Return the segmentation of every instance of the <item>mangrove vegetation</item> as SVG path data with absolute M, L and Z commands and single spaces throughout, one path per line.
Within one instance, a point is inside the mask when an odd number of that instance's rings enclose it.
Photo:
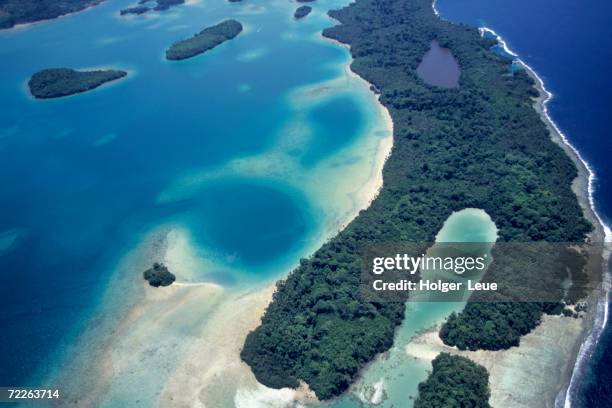
M 419 395 L 414 404 L 414 408 L 491 408 L 489 402 L 490 392 L 488 382 L 489 376 L 485 368 L 464 357 L 441 353 L 432 362 L 433 370 L 426 380 L 418 385 Z
M 175 275 L 171 273 L 165 265 L 161 263 L 155 262 L 152 268 L 146 270 L 143 274 L 144 279 L 153 287 L 168 286 L 172 284 L 175 280 Z
M 405 306 L 402 302 L 370 302 L 359 296 L 363 249 L 372 244 L 388 242 L 432 242 L 449 215 L 465 208 L 481 208 L 489 214 L 497 227 L 500 241 L 527 241 L 582 242 L 592 227 L 585 219 L 570 184 L 578 173 L 571 159 L 550 138 L 548 130 L 533 107 L 533 98 L 539 95 L 532 80 L 523 69 L 509 76 L 509 61 L 492 52 L 493 40 L 482 37 L 475 28 L 444 22 L 433 13 L 431 0 L 358 0 L 345 8 L 329 14 L 341 23 L 324 31 L 325 36 L 349 45 L 353 57 L 352 70 L 370 82 L 394 121 L 394 147 L 383 169 L 384 185 L 376 199 L 347 226 L 280 282 L 259 326 L 247 336 L 241 355 L 261 383 L 274 388 L 298 386 L 300 380 L 305 381 L 320 399 L 328 399 L 345 391 L 365 365 L 392 345 L 396 328 L 404 320 Z M 465 311 L 454 316 L 442 331 L 442 338 L 451 345 L 450 334 L 480 348 L 507 348 L 538 324 L 543 313 L 558 310 L 565 293 L 553 291 L 546 302 L 520 303 L 503 294 L 489 303 L 469 303 Z M 434 40 L 443 48 L 451 51 L 460 68 L 458 86 L 450 88 L 427 84 L 417 74 L 417 69 Z M 486 382 L 486 371 L 465 369 L 482 379 L 473 383 L 480 391 Z M 524 284 L 540 290 L 547 280 L 534 275 Z M 510 275 L 498 273 L 493 277 L 503 283 Z M 504 261 L 504 254 L 493 253 L 494 260 Z

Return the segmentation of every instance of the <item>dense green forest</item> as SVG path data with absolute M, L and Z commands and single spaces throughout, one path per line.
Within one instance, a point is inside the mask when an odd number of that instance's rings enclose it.
M 88 7 L 101 3 L 104 0 L 0 0 L 0 29 L 13 27 L 14 25 L 56 18 L 66 14 L 82 10 Z
M 592 226 L 585 220 L 570 185 L 577 174 L 575 166 L 558 145 L 552 142 L 545 126 L 532 106 L 537 92 L 525 71 L 510 73 L 508 61 L 490 50 L 493 41 L 481 37 L 476 29 L 443 21 L 435 16 L 430 0 L 358 0 L 342 10 L 329 13 L 342 24 L 325 30 L 324 35 L 350 45 L 353 58 L 352 70 L 370 82 L 394 120 L 394 148 L 383 170 L 384 186 L 372 204 L 341 232 L 281 281 L 259 327 L 248 335 L 241 355 L 261 383 L 271 387 L 294 387 L 303 379 L 322 400 L 344 392 L 363 366 L 392 345 L 395 330 L 404 318 L 405 304 L 367 302 L 361 298 L 359 289 L 363 248 L 372 243 L 410 241 L 431 242 L 451 212 L 470 207 L 483 208 L 497 225 L 500 241 L 582 241 Z M 443 340 L 452 345 L 451 332 L 465 343 L 493 349 L 515 345 L 520 337 L 538 324 L 543 313 L 558 310 L 563 293 L 554 291 L 548 302 L 512 303 L 513 297 L 502 295 L 492 303 L 470 303 L 464 312 L 453 317 L 442 331 Z M 460 87 L 445 89 L 427 85 L 418 78 L 415 70 L 434 39 L 453 52 L 461 68 Z M 538 278 L 528 283 L 537 292 L 547 280 Z M 492 278 L 504 280 L 507 275 L 491 272 Z M 493 253 L 496 262 L 504 260 L 504 254 Z
M 447 353 L 440 353 L 432 362 L 433 370 L 427 380 L 418 385 L 419 395 L 414 404 L 414 408 L 490 408 L 489 400 L 490 394 L 488 383 L 488 374 L 485 368 L 464 357 L 451 355 Z
M 230 19 L 210 27 L 206 28 L 191 38 L 174 43 L 166 52 L 166 58 L 169 60 L 181 60 L 190 58 L 212 49 L 221 44 L 235 37 L 241 32 L 243 27 L 238 21 Z
M 50 68 L 35 73 L 31 78 L 28 83 L 32 95 L 41 99 L 54 98 L 61 97 L 83 92 L 94 89 L 103 84 L 126 76 L 127 72 L 119 70 L 104 70 L 78 71 L 68 68 Z

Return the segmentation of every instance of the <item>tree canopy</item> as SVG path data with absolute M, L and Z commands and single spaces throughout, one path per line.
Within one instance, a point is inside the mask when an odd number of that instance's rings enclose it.
M 549 132 L 532 105 L 538 93 L 531 78 L 522 70 L 510 72 L 510 61 L 492 52 L 493 40 L 481 37 L 477 29 L 444 21 L 434 15 L 430 0 L 359 0 L 344 8 L 329 14 L 341 23 L 324 31 L 324 35 L 350 45 L 353 58 L 351 69 L 370 82 L 394 121 L 394 148 L 383 169 L 384 185 L 376 199 L 349 225 L 281 281 L 259 327 L 247 336 L 241 355 L 261 383 L 274 388 L 298 386 L 298 380 L 304 380 L 320 399 L 328 399 L 345 391 L 361 369 L 379 353 L 391 348 L 396 327 L 404 320 L 405 304 L 368 302 L 361 297 L 359 289 L 363 249 L 370 244 L 401 241 L 432 242 L 451 212 L 471 207 L 483 209 L 493 218 L 501 241 L 537 241 L 545 239 L 556 242 L 583 241 L 591 226 L 585 219 L 570 184 L 578 173 L 570 158 L 550 138 Z M 558 292 L 556 301 L 527 304 L 497 302 L 467 305 L 465 312 L 453 317 L 442 332 L 443 339 L 452 344 L 448 335 L 454 322 L 464 342 L 478 348 L 506 348 L 516 344 L 520 336 L 539 324 L 542 313 L 554 309 L 564 295 Z M 426 84 L 416 75 L 416 69 L 433 40 L 451 51 L 461 67 L 459 88 L 440 88 Z M 536 287 L 546 281 L 536 276 L 532 283 Z

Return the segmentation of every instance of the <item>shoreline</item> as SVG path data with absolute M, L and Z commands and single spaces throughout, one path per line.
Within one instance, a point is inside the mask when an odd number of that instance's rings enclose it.
M 101 84 L 94 88 L 62 96 L 49 98 L 38 98 L 33 95 L 29 87 L 29 82 L 33 74 L 32 74 L 21 82 L 22 91 L 27 99 L 33 102 L 47 102 L 52 103 L 58 101 L 76 97 L 84 94 L 88 94 L 110 88 L 134 78 L 137 74 L 137 70 L 132 68 L 123 67 L 118 64 L 114 64 L 112 65 L 102 65 L 78 68 L 70 68 L 79 71 L 110 70 L 120 70 L 126 72 L 125 76 L 108 81 Z
M 518 57 L 516 53 L 509 48 L 503 38 L 491 28 L 485 27 L 478 27 L 480 34 L 491 33 L 504 51 L 513 57 L 515 62 L 519 64 L 535 82 L 534 87 L 539 91 L 539 96 L 534 99 L 534 108 L 549 131 L 551 139 L 562 148 L 574 163 L 579 174 L 572 182 L 572 189 L 575 194 L 582 209 L 584 217 L 593 224 L 594 229 L 587 238 L 592 242 L 609 242 L 611 238 L 610 228 L 606 226 L 596 211 L 593 194 L 594 190 L 593 185 L 595 174 L 588 164 L 555 123 L 549 115 L 547 105 L 554 95 L 546 89 L 543 81 L 531 67 Z M 608 300 L 606 295 L 605 301 L 601 302 L 602 299 L 587 299 L 589 306 L 589 313 L 583 318 L 587 324 L 579 332 L 571 352 L 572 357 L 565 361 L 561 381 L 557 384 L 552 406 L 559 408 L 571 408 L 569 399 L 576 373 L 584 363 L 589 352 L 597 343 L 599 336 L 605 327 L 608 317 Z M 610 255 L 604 248 L 601 271 L 605 285 L 609 277 L 607 273 Z M 439 13 L 436 7 L 437 0 L 432 0 L 432 7 L 434 14 L 439 18 L 445 21 Z
M 316 398 L 305 383 L 296 389 L 285 388 L 279 389 L 271 389 L 258 383 L 249 367 L 239 357 L 245 336 L 258 326 L 265 310 L 271 300 L 276 287 L 273 283 L 233 296 L 235 303 L 241 306 L 224 302 L 226 307 L 218 309 L 211 323 L 212 329 L 202 334 L 185 360 L 179 364 L 164 388 L 157 406 L 162 407 L 178 405 L 193 406 L 200 406 L 212 401 L 224 407 L 231 401 L 239 408 L 252 406 L 254 402 L 262 404 L 278 404 L 270 406 L 291 406 L 295 401 L 306 402 L 318 402 Z M 371 91 L 371 85 L 349 68 L 353 58 L 349 56 L 343 70 L 344 74 L 352 78 L 358 78 L 369 91 L 377 106 L 386 128 L 390 135 L 379 140 L 374 161 L 367 181 L 356 193 L 353 199 L 355 205 L 328 231 L 331 238 L 344 229 L 359 213 L 362 209 L 368 208 L 378 195 L 383 185 L 382 169 L 391 153 L 393 142 L 393 123 L 389 111 L 380 103 L 378 95 Z M 232 336 L 222 336 L 224 325 L 233 316 L 237 324 L 232 325 Z M 218 348 L 214 357 L 201 345 L 208 344 Z M 348 50 L 348 46 L 320 35 L 321 39 L 339 45 Z M 219 341 L 212 341 L 211 337 L 218 336 L 225 340 L 222 345 L 218 346 Z M 239 310 L 248 311 L 237 316 Z M 290 270 L 281 276 L 286 276 Z
M 549 113 L 547 104 L 552 100 L 554 95 L 546 89 L 544 82 L 540 76 L 512 50 L 507 45 L 504 39 L 492 29 L 487 27 L 478 28 L 481 34 L 488 33 L 494 36 L 504 51 L 513 57 L 515 62 L 519 64 L 535 82 L 535 87 L 540 95 L 534 99 L 534 108 L 538 113 L 548 129 L 552 140 L 561 147 L 574 163 L 579 174 L 572 183 L 572 188 L 583 211 L 584 217 L 593 224 L 594 229 L 589 235 L 589 241 L 594 242 L 610 242 L 612 234 L 609 228 L 596 211 L 594 197 L 594 187 L 595 173 L 580 153 L 571 143 L 567 137 L 555 123 Z M 556 396 L 554 406 L 567 408 L 571 408 L 571 393 L 575 385 L 576 377 L 588 360 L 589 353 L 597 344 L 600 336 L 606 326 L 609 314 L 608 305 L 608 293 L 606 289 L 602 298 L 588 299 L 589 311 L 585 317 L 587 324 L 580 334 L 564 374 L 564 379 Z M 602 283 L 609 286 L 608 266 L 610 261 L 610 252 L 604 247 L 601 263 Z
M 344 67 L 344 75 L 359 81 L 367 88 L 371 98 L 374 103 L 378 108 L 379 112 L 389 136 L 381 138 L 378 144 L 374 160 L 374 165 L 371 171 L 370 176 L 366 182 L 358 192 L 361 193 L 363 202 L 362 208 L 358 205 L 354 206 L 354 214 L 348 217 L 348 220 L 340 224 L 338 229 L 333 236 L 345 228 L 358 215 L 361 210 L 369 207 L 378 196 L 383 187 L 383 169 L 392 152 L 394 143 L 394 124 L 390 112 L 380 101 L 380 95 L 373 91 L 373 85 L 353 71 L 351 67 L 353 60 L 349 45 L 323 35 L 321 30 L 319 37 L 321 41 L 333 44 L 344 48 L 348 53 L 347 63 Z M 340 22 L 330 17 L 335 24 Z
M 540 93 L 534 104 L 536 109 L 549 130 L 552 139 L 562 148 L 575 164 L 578 170 L 578 175 L 571 185 L 583 210 L 584 216 L 593 224 L 594 230 L 589 236 L 592 242 L 610 242 L 610 231 L 596 211 L 594 199 L 594 187 L 595 173 L 581 156 L 579 152 L 569 141 L 549 115 L 547 107 L 547 103 L 552 100 L 553 94 L 546 89 L 543 81 L 532 68 L 518 57 L 517 61 L 536 82 L 536 87 Z M 606 290 L 601 298 L 594 298 L 589 301 L 589 312 L 585 317 L 589 323 L 581 335 L 580 340 L 574 349 L 560 390 L 555 401 L 555 407 L 571 408 L 571 392 L 575 384 L 575 375 L 588 360 L 589 351 L 598 343 L 599 338 L 607 323 L 608 315 L 608 291 Z M 610 255 L 604 246 L 601 262 L 602 283 L 606 286 L 608 265 L 610 260 Z M 505 42 L 502 46 L 507 49 Z M 603 303 L 603 310 L 599 309 Z
M 100 5 L 106 1 L 104 0 L 99 0 L 94 3 L 79 10 L 76 10 L 65 14 L 59 15 L 55 17 L 38 20 L 24 23 L 20 23 L 16 24 L 11 27 L 0 29 L 0 34 L 5 32 L 9 33 L 15 31 L 26 30 L 35 26 L 50 22 L 64 18 L 73 16 L 90 10 Z
M 595 229 L 587 236 L 590 242 L 604 242 L 601 263 L 602 282 L 605 288 L 604 295 L 597 298 L 590 297 L 586 299 L 589 306 L 588 313 L 582 318 L 585 322 L 584 326 L 577 335 L 575 343 L 571 351 L 571 358 L 565 361 L 560 383 L 557 384 L 552 406 L 556 408 L 571 408 L 571 394 L 577 377 L 587 362 L 588 358 L 607 324 L 609 313 L 609 297 L 610 277 L 608 272 L 610 263 L 611 251 L 604 246 L 612 240 L 612 232 L 602 219 L 597 212 L 594 199 L 594 187 L 595 173 L 580 153 L 571 143 L 567 137 L 556 124 L 549 113 L 547 104 L 552 100 L 554 95 L 546 89 L 544 82 L 534 69 L 521 59 L 514 51 L 510 49 L 505 41 L 499 34 L 489 27 L 478 27 L 481 35 L 488 33 L 494 36 L 499 46 L 519 64 L 535 82 L 534 87 L 538 90 L 539 96 L 535 98 L 533 106 L 548 129 L 552 141 L 561 147 L 574 163 L 578 173 L 577 177 L 572 181 L 572 189 L 577 198 L 585 218 L 591 222 Z M 436 7 L 437 0 L 432 0 L 432 10 L 437 17 L 452 24 L 456 23 L 443 19 Z

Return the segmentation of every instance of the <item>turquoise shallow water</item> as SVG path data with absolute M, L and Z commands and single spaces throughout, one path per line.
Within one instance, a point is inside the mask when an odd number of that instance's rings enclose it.
M 412 338 L 440 323 L 454 311 L 460 311 L 466 303 L 462 302 L 443 302 L 409 301 L 406 305 L 406 318 L 396 333 L 393 347 L 384 355 L 377 358 L 365 371 L 349 393 L 337 400 L 323 405 L 330 408 L 357 408 L 365 405 L 389 408 L 411 406 L 418 393 L 418 384 L 426 379 L 431 367 L 430 362 L 409 356 L 406 349 Z M 453 213 L 446 221 L 436 237 L 436 242 L 454 242 L 483 243 L 482 250 L 488 252 L 497 238 L 497 228 L 489 216 L 482 210 L 469 208 Z
M 187 229 L 195 247 L 205 252 L 212 267 L 178 279 L 214 281 L 226 286 L 250 285 L 274 280 L 330 233 L 356 202 L 347 195 L 343 200 L 327 196 L 323 181 L 334 182 L 343 179 L 353 188 L 368 180 L 372 151 L 355 148 L 365 141 L 376 143 L 381 134 L 379 113 L 366 88 L 342 79 L 348 51 L 318 38 L 321 29 L 334 23 L 325 16 L 327 9 L 340 7 L 345 2 L 331 1 L 316 5 L 314 13 L 298 23 L 292 19 L 295 3 L 254 1 L 237 5 L 220 0 L 197 2 L 162 14 L 126 19 L 117 15 L 130 1 L 109 1 L 84 13 L 22 29 L 0 32 L 0 57 L 3 62 L 0 92 L 4 107 L 0 110 L 0 184 L 0 269 L 7 284 L 0 287 L 0 320 L 4 332 L 0 347 L 0 385 L 30 385 L 55 368 L 52 364 L 88 324 L 91 314 L 106 307 L 98 304 L 119 260 L 157 226 L 171 223 Z M 87 93 L 57 100 L 37 101 L 28 96 L 25 84 L 31 74 L 43 68 L 62 66 L 77 68 L 109 66 L 129 70 L 128 78 Z M 164 61 L 163 52 L 168 45 L 230 16 L 244 23 L 245 31 L 234 40 L 198 58 L 178 63 Z M 317 91 L 317 85 L 327 81 L 332 85 Z

